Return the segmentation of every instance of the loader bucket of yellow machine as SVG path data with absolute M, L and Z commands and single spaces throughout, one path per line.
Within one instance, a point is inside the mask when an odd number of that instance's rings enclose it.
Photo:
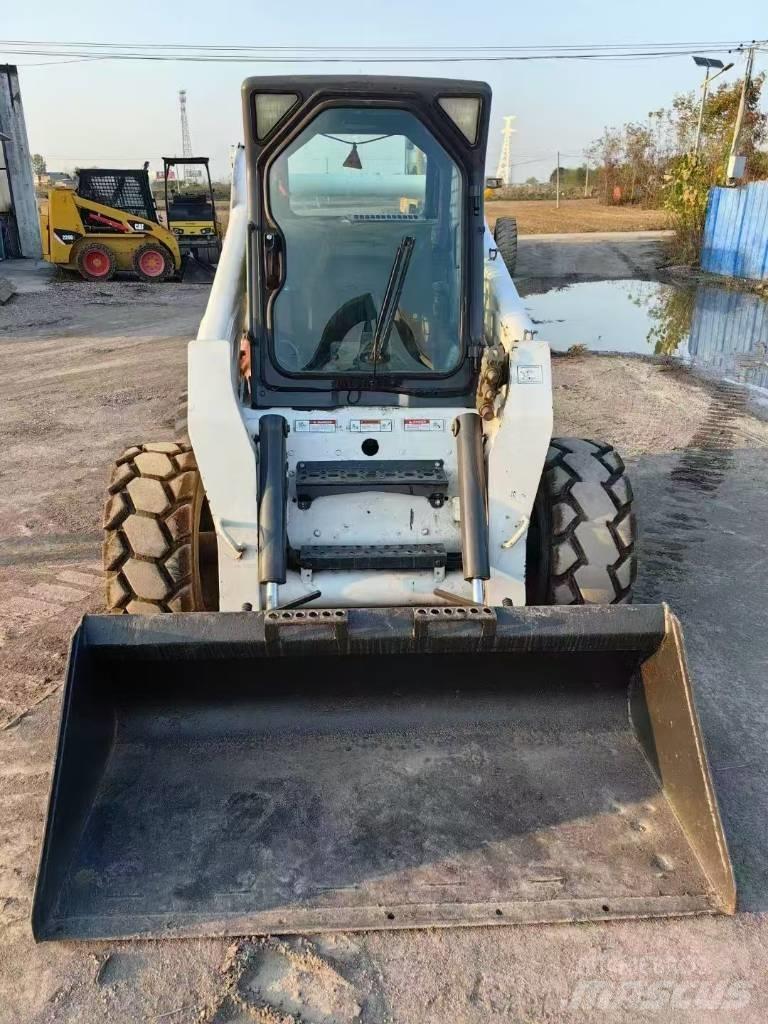
M 464 607 L 86 617 L 73 638 L 47 825 L 34 903 L 33 928 L 37 939 L 191 936 L 574 921 L 733 912 L 736 891 L 689 683 L 679 624 L 664 606 L 511 609 Z

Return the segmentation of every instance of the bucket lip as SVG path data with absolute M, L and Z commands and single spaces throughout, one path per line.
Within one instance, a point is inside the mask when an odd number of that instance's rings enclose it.
M 201 612 L 144 616 L 85 615 L 80 628 L 85 646 L 100 657 L 133 657 L 172 656 L 181 660 L 205 657 L 271 657 L 296 653 L 351 654 L 492 652 L 515 654 L 556 653 L 633 654 L 644 660 L 658 650 L 668 629 L 668 606 L 658 605 L 485 607 L 469 606 L 394 607 L 323 609 L 310 606 L 296 611 Z
M 731 910 L 723 907 L 712 892 L 650 896 L 635 896 L 608 894 L 601 896 L 508 901 L 503 898 L 472 903 L 440 904 L 393 903 L 384 905 L 342 906 L 334 908 L 294 908 L 234 915 L 190 913 L 124 914 L 119 920 L 104 914 L 52 917 L 34 936 L 37 941 L 149 941 L 161 939 L 220 938 L 224 936 L 322 934 L 343 932 L 388 931 L 431 928 L 506 927 L 518 925 L 569 924 L 708 915 L 731 914 Z

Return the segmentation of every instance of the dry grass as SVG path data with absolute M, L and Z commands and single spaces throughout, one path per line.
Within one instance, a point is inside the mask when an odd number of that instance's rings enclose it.
M 597 199 L 562 199 L 560 209 L 556 209 L 555 200 L 539 200 L 489 201 L 486 205 L 487 220 L 492 228 L 498 216 L 515 216 L 518 221 L 518 229 L 521 234 L 565 233 L 607 231 L 656 230 L 670 227 L 666 211 L 602 205 Z M 224 234 L 229 218 L 229 202 L 222 200 L 216 200 L 216 210 Z M 41 209 L 47 206 L 47 199 L 37 201 Z
M 602 205 L 597 199 L 563 199 L 558 210 L 554 200 L 489 201 L 486 205 L 486 215 L 491 228 L 498 216 L 516 216 L 518 223 L 518 229 L 521 234 L 567 233 L 580 232 L 652 230 L 669 228 L 666 211 L 631 207 Z
M 666 211 L 641 208 L 603 205 L 597 199 L 562 199 L 560 209 L 556 209 L 555 200 L 490 201 L 486 205 L 486 216 L 492 228 L 497 216 L 517 216 L 519 233 L 524 234 L 565 233 L 607 231 L 655 230 L 670 228 Z M 225 231 L 229 218 L 229 203 L 217 201 L 216 206 L 220 222 Z

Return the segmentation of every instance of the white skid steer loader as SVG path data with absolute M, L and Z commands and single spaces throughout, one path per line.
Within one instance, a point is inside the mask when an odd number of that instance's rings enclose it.
M 73 638 L 52 792 L 33 914 L 38 939 L 237 934 L 559 921 L 732 912 L 734 881 L 691 692 L 678 623 L 666 607 L 629 605 L 635 569 L 635 525 L 625 465 L 609 443 L 553 436 L 549 346 L 537 339 L 483 218 L 484 165 L 491 95 L 484 83 L 411 78 L 283 77 L 247 79 L 243 87 L 246 144 L 235 160 L 230 222 L 206 313 L 189 351 L 188 443 L 137 444 L 117 459 L 105 512 L 108 615 L 86 616 Z

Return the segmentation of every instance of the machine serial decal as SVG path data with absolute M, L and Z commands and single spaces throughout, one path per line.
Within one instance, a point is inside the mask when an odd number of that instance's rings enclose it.
M 517 383 L 543 383 L 543 372 L 542 367 L 537 365 L 531 366 L 517 365 Z

